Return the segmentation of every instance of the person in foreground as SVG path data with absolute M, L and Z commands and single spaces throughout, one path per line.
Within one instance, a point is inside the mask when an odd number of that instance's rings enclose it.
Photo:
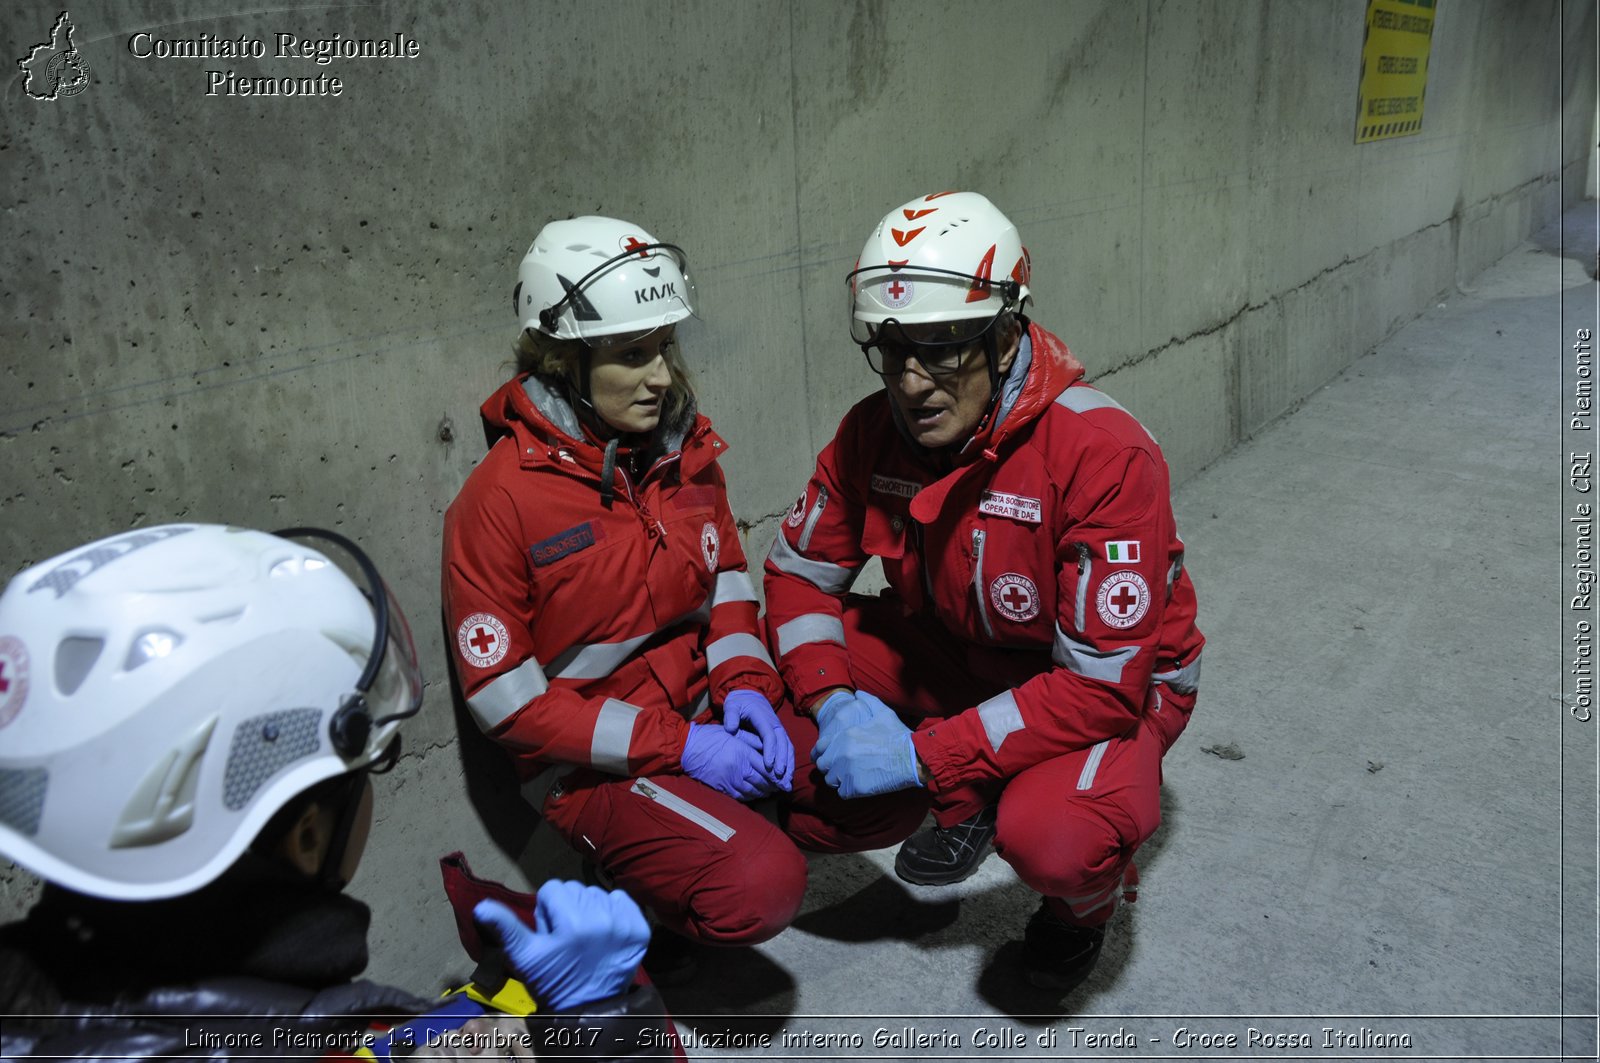
M 103 538 L 21 571 L 0 596 L 0 853 L 46 880 L 41 897 L 25 918 L 0 930 L 0 1053 L 6 1058 L 238 1057 L 388 1052 L 371 1021 L 445 1035 L 431 1053 L 536 1055 L 544 1029 L 582 1015 L 584 1023 L 608 1022 L 632 1045 L 642 1025 L 662 1025 L 660 997 L 632 981 L 649 935 L 640 910 L 623 895 L 556 881 L 539 890 L 536 912 L 517 912 L 494 900 L 478 905 L 478 931 L 502 954 L 505 977 L 428 1002 L 395 988 L 353 980 L 367 964 L 368 908 L 340 891 L 360 860 L 374 808 L 370 775 L 397 757 L 400 722 L 420 709 L 423 686 L 407 621 L 370 559 L 344 537 L 311 528 L 272 534 L 218 525 L 174 524 Z M 365 585 L 359 586 L 310 541 L 330 543 L 349 555 Z M 613 1041 L 594 1054 L 626 1056 Z
M 1157 443 L 1131 414 L 1082 380 L 1084 371 L 1060 339 L 1027 319 L 1031 264 L 1014 225 L 982 195 L 955 191 L 915 199 L 883 217 L 848 277 L 852 335 L 884 387 L 848 411 L 772 546 L 765 567 L 768 633 L 792 697 L 818 720 L 815 762 L 844 798 L 926 788 L 932 794 L 934 825 L 907 838 L 895 860 L 898 877 L 915 884 L 948 884 L 972 875 L 992 847 L 1043 900 L 1024 933 L 1024 973 L 1035 985 L 1067 991 L 1089 975 L 1103 944 L 1103 926 L 1137 881 L 1132 856 L 1159 824 L 1160 759 L 1185 726 L 1195 701 L 1203 642 L 1170 503 L 1168 470 Z M 864 561 L 880 557 L 890 589 L 877 598 L 847 594 Z
M 445 515 L 442 591 L 455 666 L 470 714 L 510 754 L 525 784 L 553 765 L 560 773 L 540 805 L 547 823 L 604 876 L 634 896 L 675 937 L 661 935 L 646 964 L 663 984 L 687 976 L 693 963 L 683 942 L 752 945 L 783 931 L 799 908 L 806 880 L 804 849 L 851 852 L 899 842 L 921 819 L 923 808 L 899 797 L 848 803 L 824 784 L 805 755 L 816 739 L 813 722 L 795 716 L 760 634 L 755 595 L 718 462 L 728 446 L 698 409 L 678 347 L 682 331 L 693 324 L 693 289 L 684 252 L 626 221 L 589 215 L 545 225 L 522 260 L 513 299 L 519 323 L 518 372 L 481 406 L 490 448 Z M 776 794 L 779 828 L 747 803 Z

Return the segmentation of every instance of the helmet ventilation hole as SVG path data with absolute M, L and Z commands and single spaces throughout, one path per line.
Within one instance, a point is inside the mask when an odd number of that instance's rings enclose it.
M 96 637 L 71 636 L 63 639 L 57 646 L 54 665 L 56 685 L 62 696 L 71 696 L 77 691 L 87 677 L 101 653 L 105 644 L 103 639 Z

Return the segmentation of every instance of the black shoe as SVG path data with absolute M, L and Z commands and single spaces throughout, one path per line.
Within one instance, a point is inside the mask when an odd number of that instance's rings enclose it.
M 896 875 L 903 880 L 920 885 L 945 885 L 962 881 L 975 873 L 991 850 L 996 828 L 996 807 L 989 806 L 963 821 L 948 828 L 935 826 L 912 835 L 902 844 L 895 861 Z
M 684 984 L 693 978 L 698 970 L 698 944 L 690 939 L 656 925 L 653 929 L 650 943 L 643 958 L 642 966 L 653 984 L 659 987 L 670 987 Z
M 1090 975 L 1098 959 L 1104 942 L 1104 927 L 1088 927 L 1069 924 L 1051 912 L 1044 902 L 1030 919 L 1025 931 L 1022 953 L 1022 964 L 1025 977 L 1033 986 L 1065 992 L 1077 987 Z

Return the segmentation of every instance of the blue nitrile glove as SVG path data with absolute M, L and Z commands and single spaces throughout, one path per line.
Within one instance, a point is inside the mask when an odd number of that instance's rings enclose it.
M 719 724 L 692 724 L 680 758 L 684 771 L 693 778 L 715 789 L 741 800 L 748 800 L 764 796 L 775 791 L 777 784 L 767 773 L 760 751 L 760 738 L 751 732 L 739 731 L 731 734 Z
M 898 718 L 892 709 L 877 697 L 864 691 L 848 691 L 840 690 L 830 696 L 814 709 L 814 716 L 819 728 L 819 738 L 812 751 L 813 762 L 817 761 L 834 739 L 850 728 L 867 722 L 880 714 Z
M 650 940 L 650 929 L 638 905 L 624 892 L 612 892 L 570 881 L 550 880 L 539 889 L 534 913 L 537 930 L 530 930 L 504 902 L 483 899 L 474 907 L 474 918 L 488 941 L 497 941 L 506 956 L 510 972 L 527 987 L 541 1007 L 559 1011 L 620 995 L 632 981 Z
M 910 729 L 892 713 L 874 715 L 865 722 L 845 730 L 835 737 L 815 762 L 827 781 L 845 798 L 874 795 L 921 785 L 917 771 L 917 758 Z
M 748 723 L 761 740 L 762 757 L 769 774 L 778 787 L 786 791 L 791 790 L 794 761 L 794 749 L 791 741 L 768 700 L 758 692 L 746 689 L 737 689 L 730 692 L 723 703 L 723 725 L 729 733 L 738 731 L 742 723 Z

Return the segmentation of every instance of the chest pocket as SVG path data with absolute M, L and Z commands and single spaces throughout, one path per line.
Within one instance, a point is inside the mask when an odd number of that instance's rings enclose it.
M 898 560 L 905 556 L 907 534 L 910 517 L 899 513 L 892 513 L 875 506 L 868 506 L 864 519 L 861 544 L 866 553 L 888 560 Z

